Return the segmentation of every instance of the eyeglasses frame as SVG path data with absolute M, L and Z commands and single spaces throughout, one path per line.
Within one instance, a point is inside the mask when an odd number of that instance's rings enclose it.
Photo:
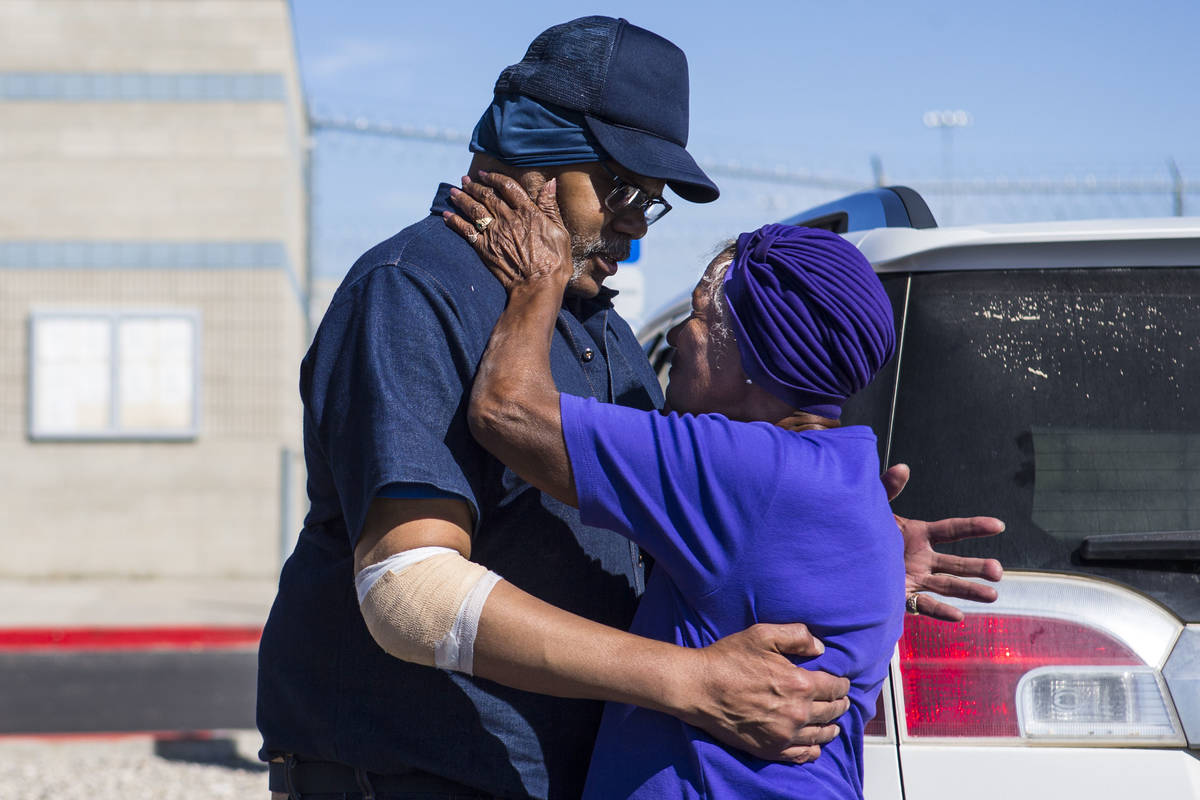
M 619 175 L 604 162 L 598 162 L 603 169 L 612 177 L 614 186 L 605 198 L 604 203 L 607 209 L 614 213 L 619 213 L 635 207 L 641 212 L 643 219 L 648 226 L 659 220 L 671 210 L 673 206 L 660 195 L 653 195 L 631 182 L 626 180 Z M 622 205 L 617 199 L 618 193 L 627 188 L 634 189 L 633 194 Z M 651 215 L 651 209 L 657 206 L 662 208 L 661 212 Z

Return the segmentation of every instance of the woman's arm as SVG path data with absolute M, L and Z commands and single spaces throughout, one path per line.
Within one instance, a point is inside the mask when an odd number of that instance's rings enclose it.
M 630 703 L 664 712 L 703 729 L 727 745 L 764 759 L 802 763 L 819 757 L 820 746 L 838 736 L 839 728 L 831 723 L 848 709 L 848 679 L 794 667 L 792 659 L 818 656 L 825 647 L 801 624 L 760 624 L 725 637 L 704 648 L 684 648 L 617 630 L 554 607 L 503 580 L 489 594 L 480 616 L 474 644 L 473 674 L 511 687 L 554 696 Z M 396 554 L 420 547 L 441 546 L 470 555 L 471 512 L 464 501 L 444 499 L 376 499 L 371 505 L 355 554 L 356 572 Z M 424 596 L 410 595 L 401 608 L 405 617 L 436 625 Z
M 467 418 L 473 436 L 490 452 L 533 486 L 572 506 L 579 505 L 563 434 L 559 401 L 550 366 L 550 347 L 564 292 L 572 272 L 570 238 L 559 217 L 553 179 L 544 185 L 535 204 L 515 180 L 495 173 L 480 173 L 478 182 L 464 178 L 464 191 L 452 190 L 452 201 L 471 220 L 490 217 L 495 221 L 480 232 L 476 225 L 449 211 L 444 215 L 448 225 L 469 241 L 509 293 L 508 303 L 497 323 L 476 374 Z

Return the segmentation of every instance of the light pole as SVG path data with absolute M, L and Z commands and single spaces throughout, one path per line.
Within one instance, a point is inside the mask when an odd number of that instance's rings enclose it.
M 951 110 L 929 111 L 924 113 L 922 118 L 924 125 L 928 128 L 939 128 L 942 132 L 942 167 L 947 196 L 946 211 L 946 222 L 950 222 L 952 216 L 953 198 L 954 192 L 952 183 L 953 179 L 953 129 L 969 126 L 972 121 L 972 115 L 965 110 Z

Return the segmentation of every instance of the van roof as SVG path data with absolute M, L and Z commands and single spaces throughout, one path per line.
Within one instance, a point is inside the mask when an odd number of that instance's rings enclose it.
M 970 269 L 1129 268 L 1200 266 L 1200 217 L 1170 217 L 1162 218 L 1113 219 L 969 225 L 933 228 L 885 227 L 845 232 L 843 237 L 858 246 L 879 273 L 937 271 Z M 639 329 L 654 330 L 676 317 L 690 295 L 691 287 L 663 306 Z
M 975 225 L 934 228 L 887 227 L 847 232 L 844 237 L 857 246 L 879 272 L 963 269 L 1101 267 L 1200 266 L 1200 217 L 1139 218 Z

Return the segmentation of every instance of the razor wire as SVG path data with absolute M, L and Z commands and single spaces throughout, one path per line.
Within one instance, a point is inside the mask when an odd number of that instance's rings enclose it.
M 884 179 L 879 163 L 861 177 L 821 173 L 786 165 L 768 166 L 701 158 L 698 163 L 722 186 L 721 201 L 708 205 L 678 204 L 668 219 L 654 227 L 642 244 L 641 270 L 629 271 L 639 285 L 624 283 L 625 294 L 639 293 L 651 307 L 693 281 L 712 253 L 735 234 L 876 185 L 905 185 L 919 192 L 941 225 L 954 225 L 1200 214 L 1200 181 L 1188 181 L 1177 167 L 1165 162 L 1157 174 L 1115 174 L 1101 169 L 1054 176 L 994 176 L 947 179 L 909 175 L 893 165 Z M 396 124 L 364 116 L 342 117 L 329 115 L 310 118 L 312 171 L 309 189 L 312 219 L 311 243 L 314 274 L 326 293 L 362 252 L 427 213 L 437 182 L 456 183 L 470 162 L 469 134 L 445 128 Z M 636 319 L 642 309 L 630 307 L 628 315 Z

